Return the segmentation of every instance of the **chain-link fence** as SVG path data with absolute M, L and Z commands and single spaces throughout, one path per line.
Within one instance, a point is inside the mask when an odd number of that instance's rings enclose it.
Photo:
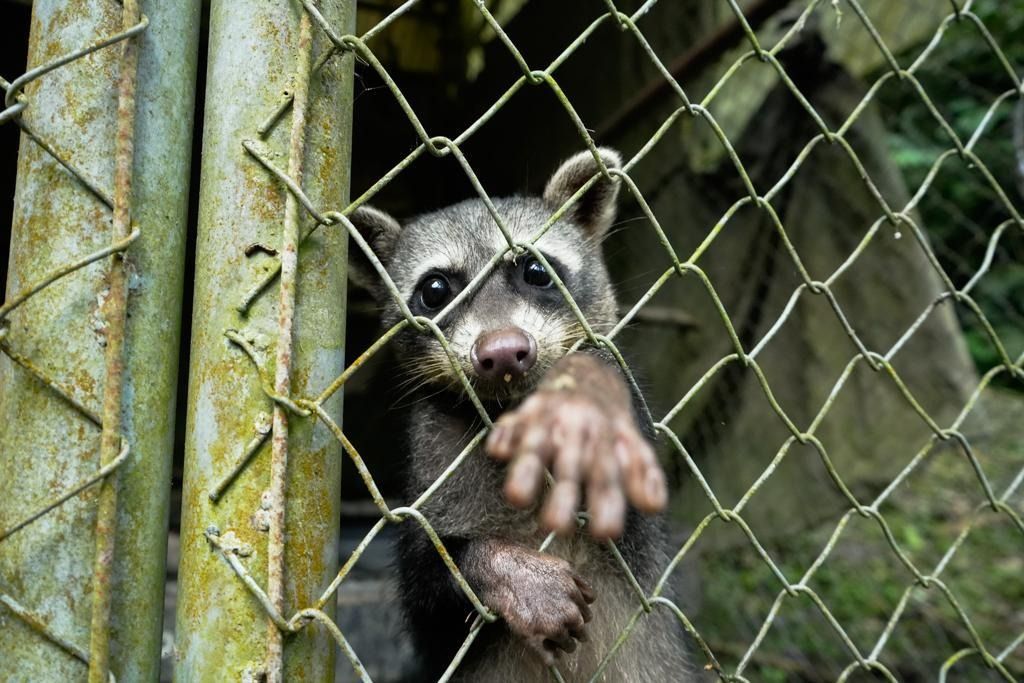
M 955 613 L 968 639 L 931 674 L 944 681 L 973 657 L 1005 680 L 1017 680 L 1024 630 L 1008 634 L 998 649 L 979 634 L 963 601 L 942 576 L 978 525 L 996 518 L 1024 533 L 1017 497 L 1024 475 L 1021 465 L 997 488 L 963 425 L 998 378 L 1020 388 L 1023 354 L 1005 345 L 974 296 L 1000 244 L 1024 229 L 1009 178 L 998 177 L 975 151 L 994 116 L 1024 96 L 1019 75 L 969 2 L 949 1 L 947 14 L 911 63 L 898 59 L 859 0 L 799 3 L 776 41 L 764 44 L 749 21 L 771 3 L 726 2 L 743 49 L 697 99 L 647 38 L 654 0 L 626 14 L 613 1 L 546 64 L 531 63 L 510 38 L 491 3 L 474 1 L 473 16 L 518 67 L 519 75 L 475 121 L 454 136 L 433 134 L 378 54 L 378 43 L 422 4 L 412 0 L 394 8 L 374 6 L 375 23 L 360 35 L 353 34 L 352 5 L 301 0 L 257 19 L 285 24 L 269 27 L 214 8 L 212 20 L 226 34 L 235 19 L 237 34 L 210 50 L 237 51 L 249 37 L 282 34 L 279 45 L 266 46 L 284 93 L 268 111 L 244 112 L 229 126 L 207 120 L 207 135 L 230 133 L 225 145 L 239 155 L 223 174 L 252 197 L 240 216 L 236 207 L 200 208 L 200 229 L 233 219 L 285 226 L 272 240 L 224 247 L 233 254 L 210 273 L 215 282 L 249 279 L 231 290 L 197 295 L 197 304 L 231 313 L 197 316 L 199 343 L 221 355 L 194 355 L 183 523 L 182 581 L 193 581 L 178 607 L 178 662 L 182 680 L 216 671 L 281 681 L 290 647 L 329 663 L 321 642 L 296 640 L 313 629 L 331 637 L 362 681 L 371 678 L 333 616 L 333 600 L 369 547 L 390 524 L 419 525 L 477 612 L 442 681 L 450 679 L 482 630 L 499 617 L 480 602 L 421 508 L 480 447 L 493 423 L 439 326 L 484 283 L 507 253 L 529 253 L 547 268 L 584 334 L 575 344 L 607 349 L 639 396 L 645 394 L 618 344 L 664 290 L 679 280 L 696 283 L 716 313 L 696 322 L 726 335 L 729 349 L 688 383 L 660 389 L 676 397 L 668 411 L 640 410 L 685 477 L 695 482 L 706 514 L 697 516 L 654 585 L 642 585 L 615 552 L 635 591 L 636 611 L 588 679 L 596 680 L 650 612 L 670 612 L 691 643 L 693 664 L 727 680 L 747 680 L 763 644 L 791 603 L 810 603 L 842 645 L 841 681 L 862 671 L 893 681 L 902 675 L 887 664 L 887 648 L 922 592 L 936 593 Z M 399 334 L 411 329 L 438 340 L 483 425 L 435 482 L 415 500 L 388 505 L 372 468 L 342 427 L 334 397 Z M 506 244 L 434 318 L 415 316 L 370 246 L 348 218 L 419 160 L 453 158 L 487 210 Z M 516 241 L 464 149 L 514 98 L 532 87 L 550 92 L 600 170 L 575 197 L 553 213 L 528 241 Z M 628 227 L 629 232 L 648 231 L 659 246 L 656 271 L 607 334 L 597 333 L 535 243 L 570 209 L 574 200 L 602 178 L 617 181 L 645 219 Z M 670 112 L 652 130 L 637 130 L 621 170 L 604 166 L 591 128 L 560 84 L 559 71 L 583 46 L 614 30 L 637 44 L 675 102 Z M 667 597 L 667 588 L 699 543 L 725 526 L 740 529 L 746 547 L 770 573 L 777 595 L 730 667 L 683 602 Z M 742 496 L 725 499 L 674 423 L 726 373 L 739 372 L 756 382 L 769 414 L 787 433 Z M 681 253 L 676 226 L 664 224 L 633 175 L 683 122 L 715 141 L 739 190 L 724 213 L 702 227 L 696 248 Z M 855 244 L 828 273 L 812 270 L 777 205 L 816 150 L 826 146 L 851 165 L 875 204 L 874 219 L 863 225 Z M 317 98 L 330 99 L 349 83 L 355 61 L 376 75 L 416 136 L 416 146 L 352 202 L 337 200 L 345 191 L 322 181 L 326 171 L 345 173 L 347 146 L 325 130 Z M 926 434 L 911 453 L 900 453 L 885 486 L 867 496 L 851 484 L 818 431 L 836 405 L 867 372 L 884 379 Z M 370 262 L 405 317 L 338 373 L 323 377 L 334 361 L 294 368 L 306 338 L 318 349 L 338 349 L 338 327 L 296 327 L 296 316 L 318 296 L 342 300 L 325 263 L 345 256 L 335 241 L 343 233 Z M 907 202 L 893 204 L 849 138 L 882 89 L 895 83 L 918 98 L 944 136 L 945 146 Z M 819 472 L 844 503 L 811 562 L 794 574 L 761 538 L 748 509 L 794 451 L 809 448 Z M 715 110 L 722 93 L 754 65 L 769 70 L 814 128 L 770 186 L 760 186 Z M 714 276 L 702 265 L 741 212 L 758 212 L 797 283 L 758 337 L 739 329 Z M 891 236 L 908 238 L 939 286 L 891 344 L 877 348 L 836 294 L 874 247 Z M 936 451 L 951 444 L 970 467 L 979 503 L 932 566 L 916 562 L 888 520 L 885 507 L 922 473 Z M 812 102 L 783 54 L 801 40 L 815 18 L 829 23 L 839 16 L 863 28 L 884 64 L 881 74 L 833 126 Z M 898 369 L 900 357 L 936 314 L 956 307 L 968 313 L 998 359 L 974 384 L 947 421 Z M 984 256 L 961 282 L 950 275 L 914 213 L 945 163 L 959 158 L 993 195 L 1007 217 L 989 228 Z M 793 418 L 775 388 L 780 383 L 761 359 L 808 299 L 822 300 L 850 346 L 844 366 L 807 422 Z M 864 647 L 814 584 L 832 570 L 836 549 L 859 518 L 878 526 L 902 591 L 875 640 Z M 996 57 L 1006 86 L 967 138 L 956 131 L 917 77 L 953 27 L 968 26 Z M 376 521 L 334 574 L 330 558 L 299 568 L 288 546 L 314 556 L 312 544 L 332 535 L 333 504 L 313 513 L 309 500 L 338 490 L 312 486 L 317 478 L 331 478 L 308 464 L 310 454 L 333 454 L 314 434 L 313 422 L 325 428 L 348 457 L 377 509 Z M 4 341 L 4 353 L 106 430 L 100 471 L 4 531 L 1 540 L 113 471 L 129 456 L 119 445 L 116 361 L 105 382 L 112 413 L 99 416 Z M 134 237 L 122 212 L 116 243 L 56 272 L 5 303 L 1 316 L 73 269 L 128 249 Z M 107 673 L 103 590 L 94 591 L 92 672 Z M 66 59 L 9 84 L 6 117 L 19 121 L 28 136 L 49 150 L 25 125 L 24 82 L 62 65 Z M 45 627 L 14 599 L 4 595 L 4 606 L 84 661 L 86 653 Z M 237 596 L 218 593 L 228 573 L 259 605 L 258 612 L 228 609 Z M 315 518 L 323 534 L 296 538 L 286 530 Z M 259 465 L 264 481 L 244 482 L 268 441 L 271 462 Z M 322 666 L 290 662 L 290 677 L 321 676 Z M 316 261 L 317 286 L 296 284 L 306 261 Z M 233 354 L 232 371 L 219 374 L 200 365 Z M 206 420 L 236 422 L 230 443 Z M 105 485 L 100 520 L 113 513 L 114 489 Z M 246 268 L 243 253 L 273 259 L 269 268 Z M 145 27 L 135 17 L 115 40 L 129 38 Z M 206 383 L 218 383 L 230 399 L 209 398 Z M 130 159 L 130 116 L 123 116 L 125 145 Z M 124 189 L 107 202 L 109 207 L 124 207 Z M 200 204 L 218 201 L 206 184 L 210 165 Z M 247 541 L 255 534 L 266 534 L 265 549 Z M 248 377 L 236 370 L 238 356 L 249 364 Z M 96 585 L 106 585 L 101 561 Z M 989 569 L 976 566 L 982 584 Z
M 0 309 L 0 411 L 3 415 L 0 522 L 0 679 L 80 679 L 88 666 L 89 680 L 136 679 L 154 678 L 158 674 L 169 476 L 189 156 L 198 5 L 184 3 L 143 14 L 134 0 L 77 7 L 38 1 L 29 42 L 29 70 L 10 81 L 0 79 L 6 97 L 0 121 L 22 133 L 6 298 Z
M 148 25 L 132 2 L 123 11 L 123 31 L 91 46 L 71 52 L 30 71 L 10 83 L 3 81 L 6 108 L 0 120 L 19 120 L 27 136 L 63 167 L 113 215 L 112 245 L 62 266 L 8 298 L 0 312 L 4 321 L 3 336 L 7 336 L 10 329 L 9 317 L 12 312 L 61 278 L 112 255 L 106 304 L 103 310 L 106 326 L 106 353 L 103 386 L 102 412 L 93 410 L 78 399 L 56 379 L 4 342 L 3 351 L 8 357 L 56 392 L 80 413 L 80 418 L 101 429 L 99 467 L 95 473 L 72 485 L 28 515 L 3 530 L 0 539 L 6 539 L 96 483 L 101 483 L 95 534 L 96 557 L 92 585 L 92 606 L 89 646 L 87 650 L 56 634 L 40 619 L 23 608 L 12 595 L 2 595 L 5 606 L 55 645 L 89 664 L 90 679 L 105 681 L 108 677 L 111 591 L 117 490 L 111 477 L 130 453 L 122 433 L 122 403 L 127 283 L 125 261 L 121 255 L 140 234 L 130 226 L 130 202 L 132 177 L 137 51 L 134 40 Z M 91 183 L 89 179 L 24 122 L 23 112 L 30 106 L 23 90 L 34 80 L 103 48 L 118 44 L 121 51 L 121 71 L 117 86 L 119 103 L 116 130 L 114 193 L 112 197 Z

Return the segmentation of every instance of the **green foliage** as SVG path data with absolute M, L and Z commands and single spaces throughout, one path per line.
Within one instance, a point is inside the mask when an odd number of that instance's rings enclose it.
M 924 576 L 938 576 L 949 595 L 935 583 L 923 587 L 900 557 L 876 520 L 851 514 L 837 537 L 833 537 L 835 518 L 817 528 L 766 544 L 765 549 L 790 584 L 800 582 L 831 539 L 835 542 L 825 561 L 806 583 L 863 656 L 879 647 L 878 659 L 901 681 L 934 681 L 944 661 L 956 651 L 975 646 L 971 628 L 990 651 L 997 655 L 1024 631 L 1024 563 L 1021 531 L 1008 515 L 993 512 L 971 467 L 957 447 L 939 447 L 879 508 L 898 550 Z M 705 554 L 698 562 L 703 580 L 703 607 L 695 623 L 728 673 L 735 671 L 784 587 L 757 552 L 738 534 L 735 548 Z M 803 594 L 783 597 L 774 621 L 748 662 L 743 675 L 750 681 L 824 682 L 837 680 L 855 656 L 815 602 Z M 1009 485 L 1024 463 L 1024 447 L 1012 426 L 1019 423 L 1024 405 L 1016 394 L 994 388 L 979 409 L 987 418 L 969 427 L 973 438 L 975 429 L 1000 434 L 975 452 L 997 492 Z M 949 680 L 986 682 L 1004 680 L 977 660 L 958 663 Z M 1012 652 L 1004 659 L 1010 674 L 1024 677 L 1024 656 Z M 905 608 L 893 627 L 891 618 L 905 598 Z M 883 680 L 863 673 L 848 680 Z M 859 491 L 861 500 L 870 500 L 875 492 Z
M 1024 209 L 1024 180 L 1018 181 L 1012 131 L 1014 108 L 1019 98 L 1012 94 L 993 108 L 998 97 L 1016 88 L 1006 65 L 1020 73 L 1024 60 L 1024 0 L 979 0 L 970 7 L 999 49 L 994 49 L 981 29 L 968 17 L 952 24 L 942 38 L 941 43 L 915 74 L 925 92 L 965 145 L 984 122 L 983 133 L 972 147 L 1018 210 Z M 965 285 L 981 265 L 995 229 L 1011 215 L 984 175 L 954 155 L 944 161 L 918 207 L 941 264 L 958 288 Z M 889 144 L 912 193 L 919 188 L 941 154 L 955 147 L 911 82 L 906 81 L 881 90 L 879 101 L 890 130 Z M 971 292 L 1012 360 L 1024 350 L 1024 233 L 1016 226 L 1010 226 L 999 239 L 991 269 Z M 1002 361 L 998 349 L 981 320 L 966 306 L 958 307 L 970 352 L 980 370 L 987 370 Z M 902 66 L 909 66 L 924 48 L 924 44 L 896 57 Z
M 738 531 L 732 548 L 706 552 L 698 561 L 704 597 L 695 624 L 729 673 L 744 659 L 743 676 L 750 681 L 835 681 L 854 660 L 851 643 L 864 657 L 874 653 L 899 681 L 934 681 L 950 655 L 982 642 L 994 656 L 1004 652 L 1004 664 L 1015 679 L 1024 678 L 1024 656 L 1016 639 L 1024 630 L 1024 565 L 1021 530 L 1008 515 L 992 512 L 975 472 L 959 449 L 939 448 L 878 506 L 892 539 L 874 519 L 851 514 L 838 536 L 832 537 L 838 519 L 828 518 L 817 527 L 766 543 L 764 549 L 790 584 L 799 583 L 832 540 L 835 546 L 805 584 L 827 609 L 829 617 L 807 594 L 785 594 L 782 582 Z M 936 164 L 955 145 L 910 79 L 891 79 L 875 97 L 889 131 L 891 153 L 913 195 L 934 174 L 916 207 L 941 266 L 957 288 L 963 288 L 979 271 L 995 243 L 991 266 L 969 292 L 1012 360 L 1024 352 L 1024 231 L 1011 222 L 994 243 L 995 231 L 1012 216 L 982 170 L 968 166 L 955 152 Z M 987 36 L 969 16 L 953 23 L 914 75 L 932 103 L 964 145 L 982 130 L 971 146 L 1016 210 L 1024 213 L 1024 179 L 1018 180 L 1012 130 L 1017 86 L 1005 63 L 1020 73 L 1024 63 L 1024 0 L 976 0 L 970 7 L 1000 50 L 994 50 Z M 1024 462 L 1019 381 L 983 392 L 964 429 L 997 497 L 1011 485 Z M 999 365 L 1003 360 L 987 326 L 967 305 L 958 308 L 968 348 L 980 371 Z M 958 661 L 947 680 L 988 682 L 1004 679 L 974 656 Z M 928 45 L 921 44 L 894 56 L 907 69 Z M 940 577 L 943 586 L 918 584 L 914 571 Z M 870 502 L 879 491 L 857 491 L 858 500 Z M 883 680 L 863 672 L 848 680 Z M 1019 512 L 1020 492 L 1008 502 Z

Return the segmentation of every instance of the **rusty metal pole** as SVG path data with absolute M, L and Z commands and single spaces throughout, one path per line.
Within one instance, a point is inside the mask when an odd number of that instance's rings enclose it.
M 346 203 L 348 184 L 352 54 L 323 58 L 331 46 L 320 28 L 311 25 L 298 1 L 216 0 L 211 4 L 209 70 L 201 180 L 176 637 L 176 680 L 246 680 L 333 681 L 334 642 L 323 628 L 313 625 L 285 638 L 207 537 L 213 528 L 223 546 L 232 548 L 284 619 L 312 604 L 336 572 L 341 455 L 339 446 L 324 427 L 286 405 L 287 398 L 315 397 L 343 368 L 346 242 L 344 230 L 323 227 L 296 249 L 297 238 L 313 221 L 258 155 L 295 180 L 318 208 L 338 208 Z M 355 15 L 353 0 L 332 0 L 319 3 L 320 11 L 340 34 L 352 31 Z M 281 259 L 281 278 L 245 305 L 253 288 Z M 328 411 L 339 420 L 341 403 L 333 399 Z
M 124 419 L 122 411 L 125 370 L 125 344 L 127 313 L 127 267 L 124 255 L 120 253 L 110 256 L 105 301 L 100 311 L 109 332 L 106 337 L 100 464 L 105 467 L 115 460 L 122 449 Z M 89 683 L 106 683 L 110 672 L 110 625 L 112 590 L 112 572 L 116 542 L 117 490 L 119 472 L 115 471 L 101 482 L 96 520 L 90 635 Z M 115 144 L 112 238 L 114 242 L 126 239 L 131 233 L 131 214 L 138 56 L 138 43 L 134 39 L 124 41 L 120 46 Z M 123 0 L 122 30 L 127 31 L 142 19 L 137 0 Z
M 73 5 L 56 0 L 35 1 L 28 63 L 32 69 L 93 45 L 97 50 L 73 59 L 30 82 L 19 97 L 21 110 L 5 124 L 22 126 L 9 280 L 0 338 L 0 568 L 0 680 L 79 680 L 89 659 L 92 680 L 106 680 L 107 669 L 121 680 L 155 681 L 159 676 L 166 538 L 199 13 L 199 0 L 165 3 L 141 0 L 136 14 L 132 2 Z M 68 272 L 13 308 L 8 305 L 60 268 Z M 133 37 L 99 48 L 96 43 L 126 31 Z M 67 268 L 91 254 L 103 256 L 76 270 Z

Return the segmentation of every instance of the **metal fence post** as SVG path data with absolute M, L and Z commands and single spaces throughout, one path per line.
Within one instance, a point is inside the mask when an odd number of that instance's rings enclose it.
M 202 166 L 182 523 L 180 579 L 176 639 L 176 679 L 183 681 L 232 678 L 302 681 L 332 681 L 334 643 L 323 628 L 307 628 L 285 640 L 282 670 L 280 626 L 298 610 L 312 605 L 336 571 L 341 452 L 336 440 L 291 400 L 317 395 L 344 367 L 346 236 L 339 227 L 322 227 L 295 250 L 296 239 L 313 225 L 274 169 L 292 179 L 316 205 L 347 203 L 352 54 L 338 54 L 299 2 L 246 0 L 211 4 L 209 70 Z M 318 2 L 323 17 L 342 30 L 351 30 L 355 16 L 352 0 Z M 267 605 L 261 605 L 225 560 L 228 556 L 267 592 Z M 340 398 L 326 407 L 335 419 L 340 419 Z M 268 280 L 281 264 L 280 278 Z M 265 616 L 269 605 L 277 619 Z
M 9 105 L 0 120 L 14 120 L 22 129 L 7 298 L 0 317 L 0 529 L 0 679 L 78 680 L 90 659 L 90 678 L 106 681 L 108 669 L 121 680 L 156 680 L 159 672 L 169 486 L 199 14 L 199 0 L 165 3 L 143 0 L 136 15 L 131 3 L 94 3 L 72 8 L 54 0 L 34 2 L 29 68 L 51 65 L 37 78 L 4 83 Z M 64 274 L 19 303 L 21 297 L 62 269 Z M 107 445 L 101 458 L 101 422 Z

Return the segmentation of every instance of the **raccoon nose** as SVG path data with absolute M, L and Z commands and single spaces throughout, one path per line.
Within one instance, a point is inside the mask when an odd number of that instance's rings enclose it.
M 480 377 L 491 380 L 501 380 L 508 382 L 525 374 L 535 363 L 537 356 L 537 344 L 533 337 L 523 329 L 516 327 L 511 327 L 484 333 L 478 337 L 471 349 L 470 355 L 474 369 Z

